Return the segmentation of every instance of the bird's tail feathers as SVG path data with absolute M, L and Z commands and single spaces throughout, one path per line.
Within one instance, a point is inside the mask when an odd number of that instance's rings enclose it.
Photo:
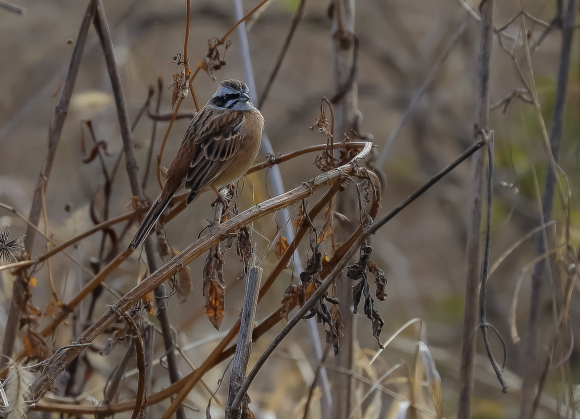
M 145 241 L 154 225 L 165 209 L 169 203 L 174 193 L 175 192 L 171 192 L 167 197 L 160 196 L 153 204 L 145 217 L 138 230 L 131 242 L 129 246 L 130 249 L 135 249 L 141 245 Z

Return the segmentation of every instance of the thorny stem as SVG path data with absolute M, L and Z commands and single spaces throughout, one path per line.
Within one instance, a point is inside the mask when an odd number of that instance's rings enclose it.
M 139 175 L 139 169 L 136 161 L 134 144 L 131 132 L 129 119 L 126 107 L 119 73 L 113 50 L 113 46 L 103 6 L 102 0 L 98 0 L 97 14 L 95 15 L 94 22 L 105 57 L 106 66 L 110 77 L 117 110 L 126 162 L 126 167 L 133 195 L 143 202 L 145 197 Z M 155 288 L 154 292 L 158 309 L 157 316 L 160 322 L 167 354 L 167 361 L 170 379 L 174 383 L 180 379 L 180 374 L 177 368 L 177 362 L 173 348 L 173 335 L 166 308 L 165 287 L 161 282 Z M 145 243 L 145 250 L 150 273 L 158 270 L 152 238 L 148 238 Z M 185 419 L 185 410 L 181 406 L 177 411 L 177 419 Z
M 64 85 L 49 128 L 48 139 L 48 147 L 44 163 L 34 193 L 29 219 L 30 223 L 27 228 L 24 243 L 25 252 L 29 257 L 33 251 L 36 228 L 39 222 L 42 204 L 42 193 L 47 186 L 59 141 L 80 66 L 82 55 L 86 41 L 90 24 L 95 11 L 95 0 L 90 0 L 82 21 L 68 69 Z M 12 356 L 20 319 L 20 315 L 24 304 L 24 296 L 28 283 L 26 271 L 22 271 L 15 280 L 13 287 L 13 292 L 2 344 L 2 356 L 0 362 L 0 369 L 4 366 L 7 358 Z
M 562 134 L 563 118 L 571 58 L 571 49 L 574 30 L 575 8 L 576 0 L 568 0 L 567 8 L 562 29 L 562 40 L 554 112 L 554 119 L 550 139 L 551 158 L 554 164 L 548 164 L 545 183 L 540 220 L 540 226 L 551 220 L 554 196 L 554 189 L 557 179 L 554 170 L 555 163 L 557 163 Z M 532 283 L 526 344 L 525 363 L 527 367 L 524 372 L 522 384 L 522 394 L 520 408 L 520 419 L 527 419 L 533 417 L 532 403 L 537 382 L 537 353 L 538 319 L 541 306 L 540 302 L 542 290 L 543 275 L 546 268 L 545 258 L 542 258 L 535 266 L 532 275 Z M 547 231 L 543 231 L 539 236 L 537 242 L 537 255 L 544 255 L 548 246 L 549 238 Z
M 477 325 L 477 308 L 479 288 L 481 281 L 481 249 L 480 230 L 482 214 L 482 204 L 485 181 L 485 154 L 480 152 L 474 155 L 472 163 L 472 184 L 471 201 L 469 210 L 470 218 L 468 227 L 466 293 L 462 334 L 462 346 L 460 362 L 460 388 L 458 410 L 458 419 L 471 419 L 471 402 L 473 387 L 473 368 L 475 353 L 476 336 L 473 332 Z M 481 140 L 482 133 L 488 130 L 490 61 L 493 33 L 493 15 L 495 7 L 495 0 L 483 0 L 480 5 L 481 17 L 481 41 L 480 45 L 476 99 L 474 143 Z

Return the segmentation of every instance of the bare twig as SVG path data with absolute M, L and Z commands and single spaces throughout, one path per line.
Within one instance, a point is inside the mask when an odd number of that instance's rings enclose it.
M 458 419 L 470 419 L 470 414 L 473 383 L 473 365 L 475 353 L 475 336 L 473 332 L 477 325 L 477 306 L 481 273 L 481 258 L 480 251 L 481 247 L 480 232 L 482 213 L 482 202 L 484 197 L 485 173 L 485 153 L 479 152 L 474 155 L 472 166 L 472 189 L 469 213 L 470 217 L 468 229 L 466 291 L 462 337 L 462 345 L 460 365 L 460 389 L 458 409 Z M 489 108 L 489 91 L 490 61 L 493 32 L 493 15 L 495 7 L 495 0 L 483 0 L 480 5 L 481 19 L 481 42 L 480 46 L 476 101 L 474 142 L 481 140 L 483 133 L 487 132 Z
M 149 176 L 149 172 L 151 164 L 155 141 L 158 121 L 155 119 L 153 119 L 151 138 L 147 158 L 145 169 L 143 174 L 142 185 L 143 189 L 145 190 Z M 159 113 L 162 97 L 163 85 L 163 81 L 161 77 L 158 77 L 157 84 L 158 95 L 155 110 L 156 114 L 160 114 Z M 150 116 L 149 112 L 149 108 L 147 108 L 148 115 Z
M 252 347 L 252 336 L 254 325 L 255 313 L 262 274 L 262 267 L 252 266 L 249 274 L 246 280 L 246 286 L 244 298 L 244 305 L 242 311 L 240 329 L 234 358 L 231 369 L 230 381 L 227 406 L 226 407 L 226 419 L 238 419 L 242 413 L 240 404 L 235 404 L 234 400 L 239 390 L 246 375 L 246 371 L 250 356 Z
M 83 52 L 87 37 L 88 31 L 95 9 L 95 0 L 90 0 L 82 21 L 68 69 L 64 85 L 49 128 L 48 139 L 48 147 L 44 163 L 34 193 L 29 219 L 30 223 L 26 231 L 25 244 L 25 253 L 30 256 L 33 250 L 36 230 L 40 217 L 42 206 L 42 196 L 48 182 L 65 119 L 68 112 L 68 108 L 78 73 Z M 13 293 L 3 338 L 2 353 L 5 356 L 0 359 L 0 367 L 4 366 L 6 359 L 12 356 L 21 313 L 23 308 L 25 291 L 28 285 L 28 280 L 23 270 L 17 277 L 13 286 Z
M 138 198 L 140 202 L 144 202 L 145 198 L 139 176 L 139 169 L 136 161 L 134 145 L 119 74 L 114 54 L 112 41 L 102 2 L 98 0 L 98 11 L 95 17 L 94 22 L 102 47 L 113 90 L 121 132 L 126 163 L 126 168 L 130 183 L 132 194 Z M 167 312 L 167 303 L 164 284 L 157 285 L 154 292 L 157 306 L 157 316 L 161 325 L 167 356 L 167 361 L 170 379 L 172 383 L 177 381 L 181 378 L 177 366 L 177 362 L 173 348 L 173 335 Z M 150 273 L 158 270 L 152 238 L 148 238 L 145 243 L 145 250 Z M 185 419 L 185 411 L 181 406 L 177 412 L 177 419 Z
M 445 61 L 451 52 L 465 30 L 466 24 L 466 20 L 464 20 L 447 45 L 431 69 L 428 75 L 411 100 L 407 108 L 402 115 L 396 127 L 389 137 L 383 148 L 377 161 L 377 166 L 382 167 L 388 155 L 391 146 L 398 134 L 405 124 L 407 120 L 412 114 L 416 108 L 420 100 L 434 80 L 441 66 Z
M 400 212 L 413 202 L 440 180 L 464 161 L 472 155 L 487 143 L 486 138 L 480 139 L 471 146 L 452 163 L 443 169 L 435 175 L 419 189 L 410 195 L 386 215 L 372 225 L 370 229 L 371 234 L 375 234 L 378 230 L 393 218 Z
M 144 409 L 145 405 L 146 373 L 146 368 L 145 355 L 143 343 L 139 330 L 134 320 L 130 316 L 123 312 L 123 318 L 127 323 L 132 334 L 132 338 L 135 344 L 136 355 L 138 372 L 139 372 L 138 379 L 138 383 L 135 403 L 131 419 L 136 419 L 140 416 Z
M 480 311 L 480 321 L 479 328 L 481 329 L 486 350 L 491 364 L 502 387 L 502 391 L 506 394 L 508 386 L 503 378 L 502 373 L 507 358 L 506 347 L 503 339 L 495 327 L 487 322 L 486 306 L 487 284 L 489 265 L 489 261 L 492 220 L 491 218 L 492 210 L 493 188 L 493 156 L 494 144 L 493 139 L 494 134 L 492 130 L 489 134 L 484 135 L 488 138 L 488 164 L 487 187 L 486 229 L 483 265 L 481 278 L 479 307 Z M 495 331 L 503 345 L 504 351 L 503 363 L 501 371 L 492 353 L 488 337 L 488 327 Z
M 153 369 L 153 354 L 155 338 L 155 331 L 154 326 L 150 324 L 146 324 L 143 329 L 144 350 L 145 376 L 145 383 L 144 394 L 146 398 L 152 393 L 153 375 L 152 373 Z M 143 415 L 143 419 L 147 419 L 150 415 L 150 409 L 145 409 Z
M 538 379 L 537 368 L 537 357 L 538 317 L 540 312 L 543 275 L 546 268 L 546 259 L 542 258 L 535 266 L 532 275 L 532 283 L 526 344 L 525 364 L 527 367 L 524 371 L 522 386 L 522 394 L 520 408 L 520 419 L 526 419 L 533 417 L 532 413 L 534 394 Z M 576 0 L 569 0 L 562 30 L 562 41 L 554 110 L 554 119 L 550 139 L 550 146 L 553 163 L 557 163 L 562 134 L 563 119 L 571 57 L 571 49 L 574 31 L 575 9 Z M 553 164 L 548 164 L 544 189 L 540 219 L 541 225 L 551 220 L 556 179 Z M 546 252 L 550 238 L 548 231 L 544 230 L 537 239 L 537 254 L 542 255 Z
M 355 30 L 355 0 L 337 0 L 332 3 L 333 7 L 332 24 L 333 82 L 335 94 L 338 100 L 334 110 L 334 117 L 335 123 L 332 129 L 335 137 L 333 141 L 339 141 L 352 129 L 356 129 L 358 116 L 358 87 L 356 82 L 358 53 L 356 55 L 357 45 Z M 353 293 L 350 281 L 344 278 L 336 283 L 336 297 L 340 302 L 338 306 L 343 326 L 339 352 L 335 359 L 336 365 L 341 368 L 352 370 L 354 355 L 355 323 L 352 311 L 353 303 Z M 332 411 L 326 418 L 341 419 L 346 419 L 351 409 L 353 390 L 353 381 L 349 375 L 341 374 L 333 374 Z M 338 241 L 346 241 L 356 228 L 357 211 L 359 206 L 352 190 L 344 192 L 337 200 L 337 211 L 352 221 L 343 224 L 337 235 Z
M 306 0 L 300 0 L 298 7 L 295 14 L 289 31 L 287 35 L 284 43 L 282 49 L 279 54 L 275 65 L 270 75 L 262 93 L 258 101 L 257 102 L 258 108 L 262 108 L 271 88 L 273 82 L 277 75 L 286 54 L 295 32 L 298 25 L 304 13 L 305 3 L 306 5 Z
M 17 14 L 22 15 L 26 10 L 25 8 L 12 4 L 11 4 L 1 1 L 0 4 L 0 8 L 4 9 Z
M 307 419 L 309 414 L 310 406 L 313 395 L 318 382 L 318 380 L 323 363 L 324 364 L 332 346 L 332 345 L 327 344 L 325 351 L 319 365 L 317 366 L 314 378 L 311 384 L 305 406 L 304 410 L 303 419 Z
M 153 114 L 148 109 L 147 114 L 149 118 L 155 121 L 167 122 L 171 121 L 175 114 L 175 120 L 185 119 L 189 119 L 193 118 L 194 114 L 195 113 L 190 113 L 186 112 L 178 114 L 171 113 L 161 114 L 157 113 Z

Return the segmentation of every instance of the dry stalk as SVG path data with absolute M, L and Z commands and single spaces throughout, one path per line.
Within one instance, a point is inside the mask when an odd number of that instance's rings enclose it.
M 29 219 L 30 223 L 26 231 L 25 244 L 25 252 L 29 257 L 33 251 L 36 230 L 40 217 L 42 206 L 42 196 L 48 182 L 65 119 L 68 112 L 68 108 L 78 73 L 83 52 L 92 18 L 95 11 L 95 0 L 90 0 L 81 24 L 67 73 L 64 85 L 49 128 L 48 139 L 48 147 L 43 166 L 34 193 Z M 2 353 L 5 357 L 0 358 L 0 367 L 4 366 L 6 357 L 12 357 L 22 309 L 24 304 L 24 295 L 28 285 L 28 279 L 25 271 L 21 271 L 17 277 L 13 286 L 13 293 L 3 338 Z
M 141 202 L 146 201 L 139 175 L 139 169 L 136 161 L 134 144 L 119 73 L 115 58 L 113 45 L 102 1 L 98 0 L 97 14 L 94 19 L 94 24 L 102 46 L 115 100 L 126 162 L 126 168 L 132 193 Z M 177 360 L 175 354 L 172 330 L 167 311 L 167 304 L 165 286 L 161 283 L 156 286 L 154 291 L 157 307 L 157 316 L 160 322 L 166 350 L 167 362 L 170 379 L 172 383 L 177 382 L 180 378 L 180 373 L 177 366 Z M 150 272 L 156 272 L 158 267 L 154 248 L 153 238 L 149 237 L 144 245 Z M 185 419 L 185 410 L 181 407 L 177 412 L 177 419 Z
M 236 231 L 240 228 L 264 216 L 300 201 L 309 196 L 318 189 L 341 180 L 353 171 L 354 165 L 350 162 L 338 168 L 322 174 L 310 181 L 280 196 L 275 197 L 253 207 L 234 217 L 222 224 L 219 231 L 213 232 L 199 239 L 155 272 L 145 279 L 125 295 L 97 321 L 80 336 L 71 347 L 56 353 L 47 369 L 35 382 L 33 386 L 33 392 L 37 398 L 43 394 L 64 367 L 83 351 L 85 343 L 91 342 L 118 318 L 117 312 L 123 312 L 129 309 L 157 286 L 176 274 L 188 264 L 227 237 L 227 235 Z M 363 149 L 352 161 L 356 161 L 367 156 L 372 147 L 370 143 L 365 143 Z M 182 399 L 176 399 L 180 404 L 185 397 L 185 394 Z
M 153 395 L 148 398 L 149 405 L 156 404 L 169 397 L 193 381 L 192 388 L 210 368 L 226 359 L 234 353 L 236 345 L 226 349 L 227 344 L 232 340 L 238 331 L 239 321 L 223 339 L 199 368 L 178 382 Z M 365 231 L 365 235 L 375 234 L 377 230 L 425 192 L 439 180 L 486 143 L 482 139 L 470 148 L 451 164 L 431 179 L 425 186 L 413 194 L 380 220 L 373 224 Z M 106 413 L 111 414 L 132 410 L 134 402 L 127 402 L 114 405 L 97 407 L 89 406 L 67 406 L 39 401 L 36 405 L 36 410 L 61 413 L 78 414 Z M 329 264 L 324 267 L 320 274 L 322 278 L 327 278 L 330 272 L 362 236 L 363 231 L 360 226 L 355 233 L 341 246 L 337 249 Z M 260 324 L 253 332 L 253 340 L 256 340 L 283 318 L 283 310 L 294 308 L 281 307 Z M 317 202 L 318 211 L 324 208 L 333 195 L 330 190 L 321 201 Z M 294 250 L 288 248 L 278 264 L 283 267 L 289 260 Z M 235 231 L 235 228 L 230 228 L 232 223 L 240 221 L 232 219 L 225 224 L 226 230 L 222 230 L 225 238 L 230 231 Z M 379 206 L 379 201 L 375 201 L 368 212 L 371 217 L 375 216 Z M 413 320 L 398 331 L 393 337 L 408 325 L 417 320 Z M 310 219 L 314 219 L 313 208 L 309 215 Z M 234 218 L 244 217 L 245 212 Z M 205 250 L 211 246 L 206 243 Z M 378 179 L 373 180 L 378 186 Z M 80 349 L 75 345 L 74 350 Z M 395 397 L 395 393 L 388 393 Z M 265 283 L 263 289 L 269 284 Z M 286 256 L 285 262 L 281 263 Z M 197 243 L 191 246 L 196 247 Z M 34 388 L 39 389 L 38 385 Z
M 550 164 L 548 164 L 541 207 L 540 226 L 551 221 L 555 187 L 557 181 L 555 167 L 557 163 L 562 135 L 563 118 L 565 105 L 571 58 L 571 49 L 574 31 L 575 8 L 576 0 L 569 0 L 562 29 L 563 32 L 554 111 L 554 119 L 550 139 Z M 528 332 L 526 340 L 525 367 L 522 384 L 522 392 L 520 408 L 520 419 L 532 418 L 535 412 L 532 400 L 536 399 L 535 390 L 539 378 L 537 371 L 537 355 L 538 319 L 541 306 L 541 298 L 543 277 L 546 267 L 546 258 L 542 258 L 535 266 L 532 275 L 532 288 L 531 292 L 528 325 Z M 553 238 L 549 236 L 549 231 L 543 230 L 537 241 L 537 255 L 544 255 L 549 247 L 549 243 Z
M 234 400 L 239 390 L 246 375 L 246 371 L 251 353 L 254 324 L 255 315 L 263 268 L 255 266 L 255 260 L 253 260 L 250 272 L 246 279 L 246 285 L 244 299 L 244 304 L 241 315 L 240 328 L 234 358 L 231 369 L 229 390 L 226 411 L 226 419 L 236 419 L 240 418 L 242 411 L 242 404 L 236 404 Z
M 474 155 L 472 166 L 472 186 L 471 201 L 469 211 L 470 219 L 468 227 L 466 291 L 462 336 L 462 345 L 460 365 L 460 389 L 458 411 L 458 419 L 469 419 L 473 386 L 473 367 L 475 352 L 476 335 L 472 332 L 477 328 L 478 315 L 477 310 L 478 306 L 479 286 L 481 282 L 481 247 L 480 230 L 482 215 L 482 204 L 484 197 L 485 175 L 485 153 L 480 152 Z M 476 99 L 474 142 L 480 141 L 488 129 L 490 61 L 493 31 L 493 15 L 495 7 L 495 0 L 483 0 L 480 7 L 482 24 Z

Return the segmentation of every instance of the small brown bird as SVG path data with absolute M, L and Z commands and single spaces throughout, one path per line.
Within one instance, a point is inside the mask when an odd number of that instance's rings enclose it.
M 249 100 L 247 84 L 237 80 L 226 80 L 221 82 L 216 92 L 202 109 L 193 117 L 180 146 L 169 167 L 162 192 L 150 209 L 130 244 L 128 248 L 135 249 L 142 244 L 168 204 L 171 198 L 183 185 L 190 191 L 187 201 L 188 205 L 200 195 L 207 187 L 215 189 L 236 181 L 244 175 L 253 162 L 260 148 L 264 120 L 261 114 Z

